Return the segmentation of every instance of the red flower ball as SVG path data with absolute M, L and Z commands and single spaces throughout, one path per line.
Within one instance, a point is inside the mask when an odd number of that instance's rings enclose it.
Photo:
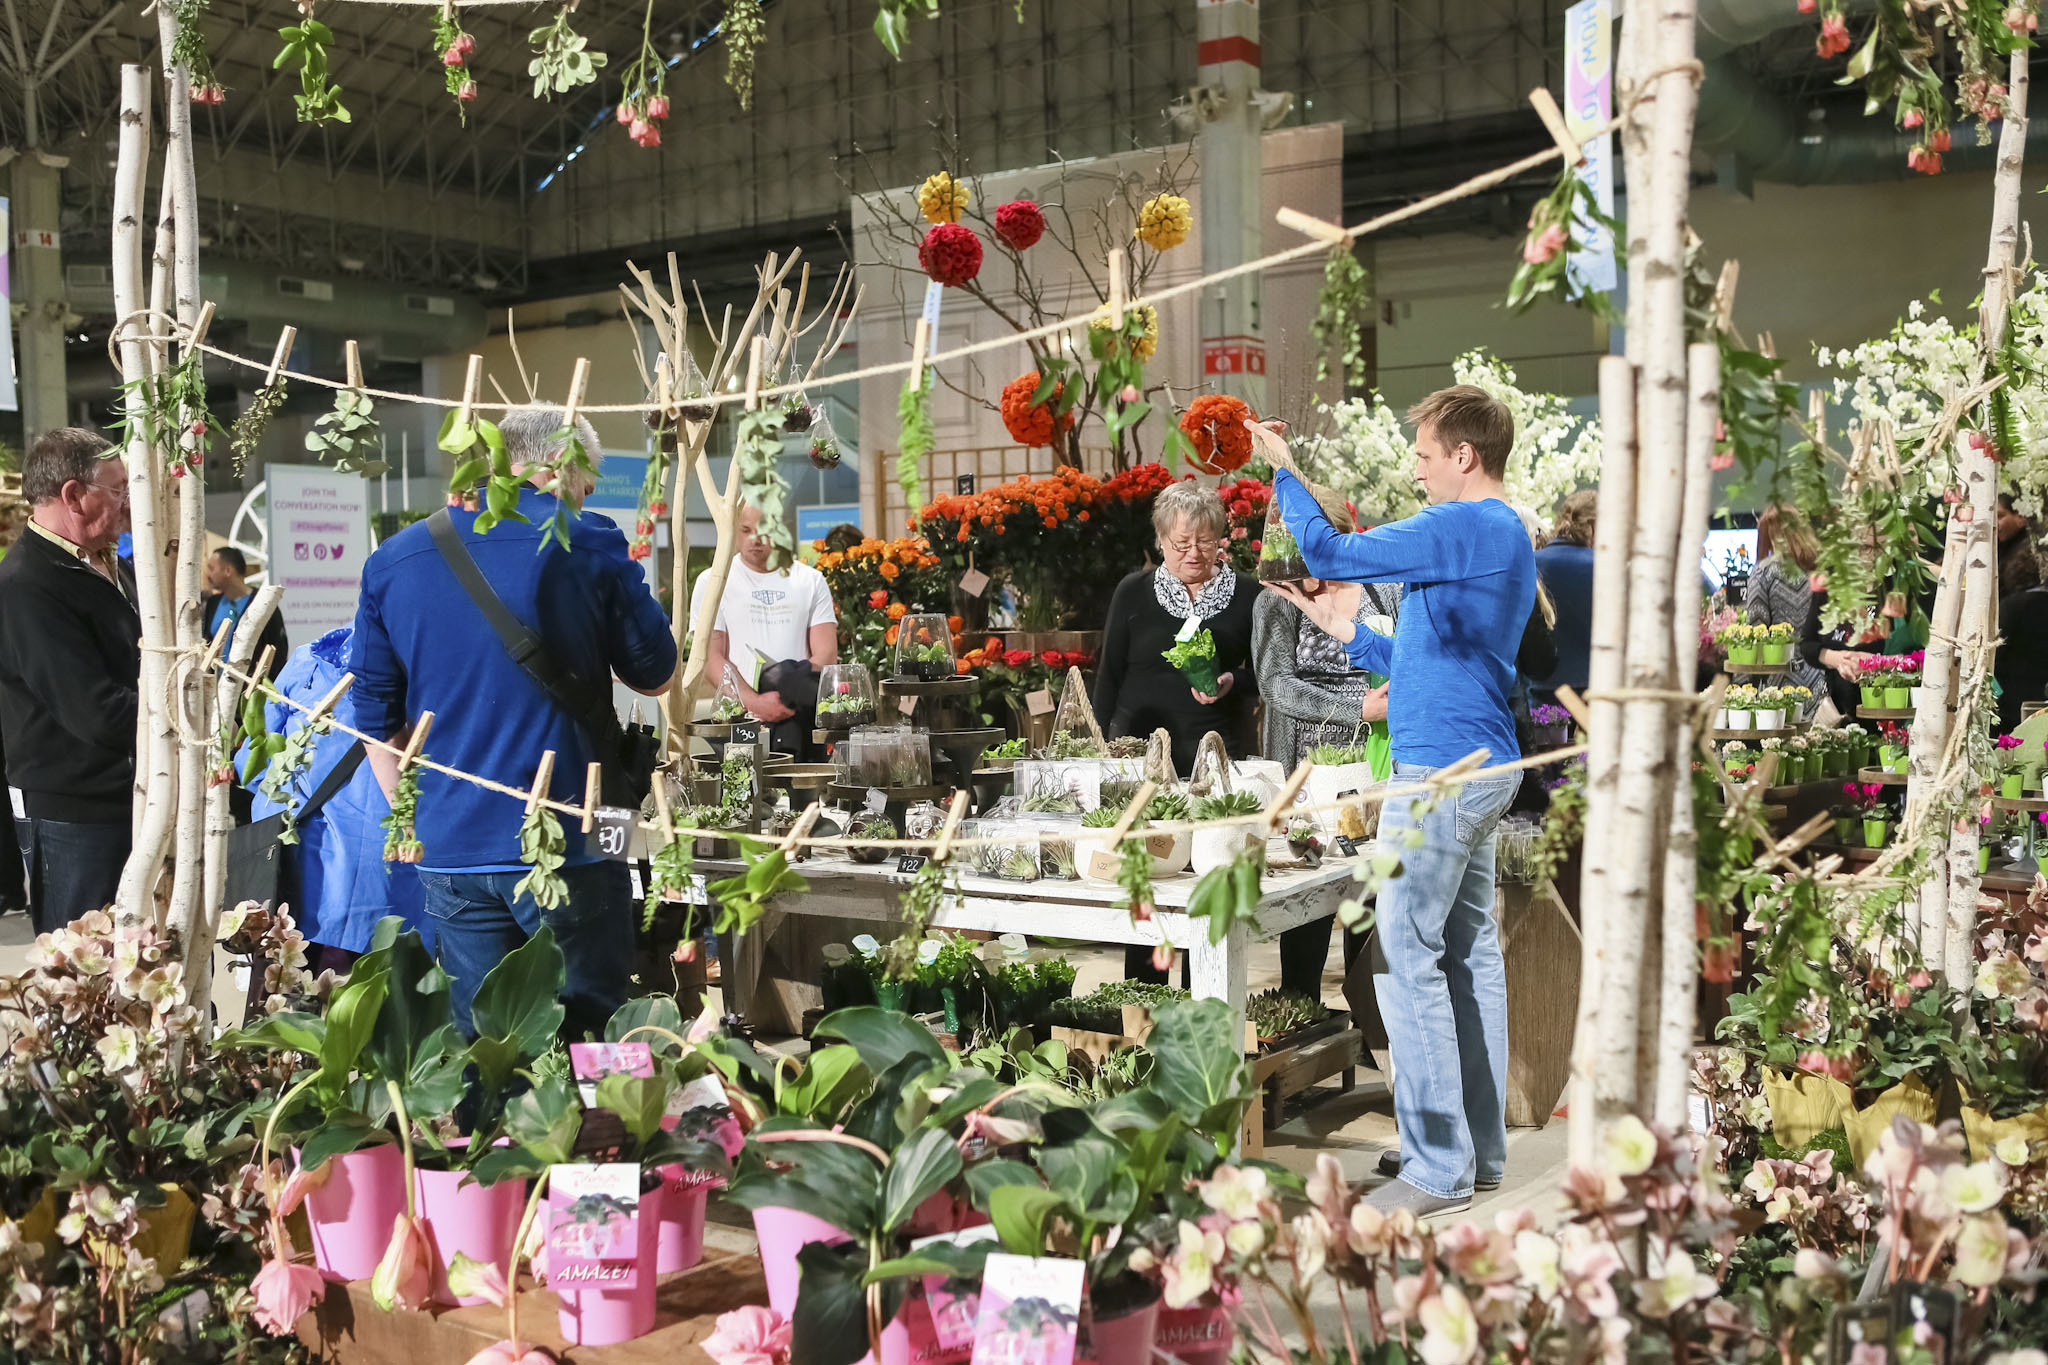
M 944 285 L 957 287 L 972 281 L 978 274 L 983 258 L 983 247 L 977 235 L 968 227 L 955 223 L 939 223 L 930 228 L 919 248 L 919 262 L 930 278 Z
M 994 229 L 998 237 L 1014 249 L 1021 251 L 1029 248 L 1043 236 L 1046 225 L 1042 211 L 1036 203 L 1028 200 L 1018 200 L 999 205 L 994 218 Z

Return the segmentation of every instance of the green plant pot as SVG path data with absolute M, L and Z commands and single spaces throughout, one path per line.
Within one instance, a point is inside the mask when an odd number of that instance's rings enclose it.
M 1758 661 L 1758 646 L 1754 644 L 1731 644 L 1726 651 L 1729 664 L 1744 665 L 1755 665 Z
M 1859 689 L 1860 701 L 1863 706 L 1875 709 L 1882 708 L 1884 704 L 1883 688 L 1873 685 L 1860 685 Z
M 1886 841 L 1889 829 L 1889 820 L 1866 818 L 1862 822 L 1865 847 L 1873 849 L 1883 847 Z
M 893 980 L 880 980 L 875 983 L 876 1002 L 881 1008 L 894 1012 L 903 1012 L 905 1008 L 905 982 Z
M 2000 784 L 1999 793 L 2002 798 L 2015 799 L 2023 796 L 2024 773 L 2019 772 L 2008 772 L 2000 775 Z
M 1883 702 L 1886 709 L 1900 710 L 1909 708 L 1911 704 L 1911 690 L 1909 686 L 1894 686 L 1888 685 L 1883 688 Z
M 1766 665 L 1782 665 L 1788 663 L 1791 646 L 1790 642 L 1780 641 L 1769 641 L 1760 645 L 1760 661 Z
M 1834 821 L 1834 827 L 1836 839 L 1839 844 L 1847 845 L 1854 836 L 1856 823 L 1855 817 L 1837 817 Z
M 1738 775 L 1744 765 L 1744 760 L 1736 758 L 1726 759 L 1725 770 L 1730 776 Z
M 964 1023 L 971 1015 L 971 989 L 963 984 L 949 983 L 939 987 L 946 1029 L 957 1038 L 964 1039 L 963 1030 Z
M 1977 853 L 1978 872 L 1981 876 L 1988 872 L 1991 850 L 1990 846 L 1986 844 L 1980 844 Z
M 1909 772 L 1910 755 L 1909 750 L 1901 747 L 1895 755 L 1887 770 L 1895 775 L 1905 775 Z

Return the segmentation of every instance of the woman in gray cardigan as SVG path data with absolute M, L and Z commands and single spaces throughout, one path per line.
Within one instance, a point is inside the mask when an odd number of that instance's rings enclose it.
M 1262 752 L 1291 772 L 1318 744 L 1349 744 L 1361 729 L 1369 700 L 1377 703 L 1372 718 L 1385 721 L 1385 689 L 1370 689 L 1368 674 L 1352 666 L 1344 647 L 1276 593 L 1262 593 L 1253 613 L 1253 657 L 1263 699 Z M 1316 920 L 1280 935 L 1281 988 L 1318 998 L 1330 940 L 1330 925 Z M 1359 620 L 1397 615 L 1402 589 L 1398 583 L 1365 584 Z M 1348 968 L 1364 940 L 1361 934 L 1346 934 L 1345 964 Z

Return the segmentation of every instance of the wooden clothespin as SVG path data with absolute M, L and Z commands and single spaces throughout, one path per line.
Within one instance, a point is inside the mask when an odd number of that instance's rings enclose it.
M 1263 816 L 1264 828 L 1268 834 L 1277 832 L 1313 768 L 1313 763 L 1305 759 L 1289 777 L 1273 803 L 1268 807 Z
M 211 301 L 205 301 L 201 306 L 186 345 L 188 350 L 196 350 L 202 345 L 214 316 L 215 306 Z
M 315 707 L 308 717 L 308 724 L 317 724 L 323 721 L 354 682 L 354 674 L 350 672 L 343 675 Z
M 572 371 L 572 377 L 568 399 L 564 407 L 563 426 L 572 426 L 575 422 L 585 395 L 590 364 L 586 358 L 578 357 Z
M 1558 702 L 1565 707 L 1580 728 L 1591 733 L 1590 713 L 1586 703 L 1576 691 L 1568 685 L 1563 685 L 1556 689 Z
M 1108 296 L 1107 303 L 1111 328 L 1120 330 L 1124 324 L 1126 313 L 1126 252 L 1119 247 L 1108 251 Z
M 585 801 L 581 813 L 581 831 L 586 834 L 593 829 L 595 813 L 600 797 L 602 781 L 602 764 L 593 760 L 587 765 Z
M 266 371 L 262 387 L 268 388 L 276 383 L 280 372 L 285 366 L 296 337 L 296 327 L 286 324 L 280 331 L 279 338 L 271 361 Z
M 653 775 L 652 787 L 658 819 L 666 842 L 673 839 L 675 827 L 666 787 L 666 774 L 658 768 Z
M 1349 234 L 1340 226 L 1312 216 L 1284 205 L 1276 213 L 1276 220 L 1283 226 L 1334 247 L 1349 246 L 1351 239 Z
M 407 742 L 399 756 L 398 772 L 401 776 L 420 755 L 435 716 L 433 711 L 423 711 L 414 725 Z
M 794 855 L 802 839 L 807 836 L 810 830 L 822 812 L 822 802 L 813 801 L 798 816 L 789 833 L 777 847 L 787 857 Z
M 655 394 L 659 417 L 666 419 L 672 415 L 671 372 L 666 352 L 657 355 L 655 375 Z
M 745 406 L 748 411 L 756 410 L 760 404 L 760 390 L 762 374 L 765 362 L 766 339 L 757 334 L 750 343 L 745 395 Z
M 251 686 L 260 688 L 268 679 L 271 664 L 274 657 L 274 646 L 264 645 L 259 653 L 249 677 Z
M 210 670 L 220 657 L 233 630 L 234 621 L 224 619 L 210 642 L 201 660 L 200 669 L 202 674 Z
M 537 770 L 533 786 L 528 794 L 525 806 L 525 813 L 531 816 L 546 797 L 550 787 L 556 755 L 554 750 L 549 749 L 544 751 Z
M 1149 804 L 1157 789 L 1157 783 L 1148 780 L 1142 783 L 1121 814 L 1110 835 L 1109 846 L 1112 852 L 1117 852 L 1131 827 Z
M 913 391 L 921 391 L 924 384 L 924 366 L 929 344 L 929 322 L 921 316 L 917 321 L 914 329 L 910 373 L 910 384 Z
M 1484 747 L 1473 751 L 1460 759 L 1440 770 L 1429 779 L 1431 785 L 1440 790 L 1445 786 L 1454 785 L 1471 772 L 1484 766 L 1490 757 L 1490 751 Z
M 964 789 L 955 793 L 947 816 L 934 849 L 931 860 L 935 863 L 943 863 L 949 854 L 952 841 L 967 808 L 969 792 Z
M 1572 135 L 1556 102 L 1545 86 L 1530 91 L 1529 100 L 1562 153 L 1566 166 L 1584 166 L 1586 159 L 1580 144 Z
M 480 388 L 483 362 L 481 355 L 472 354 L 469 358 L 460 406 L 457 411 L 457 426 L 466 426 L 471 422 Z
M 345 341 L 345 371 L 347 388 L 361 392 L 365 387 L 357 341 L 352 338 Z
M 1717 282 L 1714 295 L 1717 329 L 1724 333 L 1732 331 L 1732 312 L 1739 272 L 1739 261 L 1731 257 L 1725 262 Z

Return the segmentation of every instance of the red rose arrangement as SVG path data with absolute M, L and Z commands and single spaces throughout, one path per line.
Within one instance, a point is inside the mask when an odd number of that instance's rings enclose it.
M 1057 384 L 1045 401 L 1035 404 L 1031 401 L 1041 382 L 1040 371 L 1033 370 L 1009 382 L 1002 390 L 1000 409 L 1005 426 L 1012 438 L 1027 448 L 1048 446 L 1059 436 L 1063 436 L 1073 423 L 1071 413 L 1054 415 L 1064 384 Z
M 1046 224 L 1042 211 L 1036 203 L 1028 200 L 1018 200 L 999 205 L 994 218 L 994 231 L 1001 240 L 1014 249 L 1021 251 L 1027 249 L 1039 241 L 1045 232 Z
M 928 231 L 919 248 L 919 262 L 930 278 L 946 286 L 957 287 L 970 282 L 977 276 L 983 260 L 983 246 L 973 230 L 959 223 L 938 223 Z
M 1248 420 L 1256 420 L 1253 411 L 1243 400 L 1227 394 L 1206 394 L 1195 397 L 1181 418 L 1180 429 L 1195 451 L 1190 463 L 1203 472 L 1215 474 L 1233 471 L 1243 466 L 1250 457 L 1252 446 L 1251 434 L 1243 425 Z

